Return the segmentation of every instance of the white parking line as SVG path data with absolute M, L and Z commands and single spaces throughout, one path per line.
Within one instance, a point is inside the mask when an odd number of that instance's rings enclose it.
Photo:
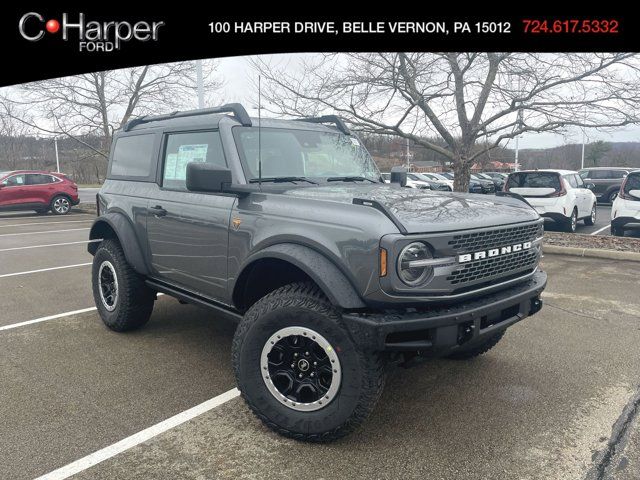
M 11 236 L 27 235 L 44 234 L 58 233 L 65 232 L 74 231 L 91 230 L 88 228 L 77 228 L 75 229 L 70 229 L 56 230 L 46 231 L 28 232 L 14 233 L 4 234 L 0 234 L 0 237 Z
M 86 263 L 76 264 L 56 267 L 52 267 L 48 268 L 34 270 L 19 272 L 4 274 L 0 274 L 0 278 L 10 277 L 42 272 L 55 270 L 72 268 L 90 265 L 93 263 L 91 261 Z
M 53 225 L 67 223 L 84 223 L 91 222 L 94 220 L 89 219 L 87 220 L 71 220 L 67 221 L 47 222 L 35 222 L 15 224 L 1 225 L 0 224 L 0 228 L 16 227 L 34 225 Z
M 43 322 L 56 319 L 65 317 L 97 310 L 95 306 L 87 308 L 71 311 L 39 318 L 22 322 L 17 323 L 3 326 L 0 326 L 0 331 L 9 330 L 24 326 Z
M 13 324 L 6 325 L 4 326 L 0 326 L 0 331 L 9 330 L 29 325 L 57 319 L 62 318 L 69 316 L 80 314 L 97 310 L 96 306 L 82 309 L 71 311 L 61 313 L 38 318 Z M 166 295 L 163 293 L 157 293 L 158 297 Z
M 209 411 L 239 396 L 240 392 L 236 387 L 217 396 L 128 437 L 60 468 L 37 478 L 36 480 L 63 480 L 88 469 L 100 463 L 136 446 Z
M 0 249 L 0 252 L 29 249 L 40 248 L 60 246 L 80 244 L 85 244 L 90 243 L 101 242 L 103 239 L 95 239 L 93 240 L 87 240 L 61 243 L 30 246 L 20 247 L 14 247 L 10 248 Z
M 601 232 L 609 228 L 610 228 L 610 224 L 596 231 L 591 233 L 590 235 L 596 235 Z

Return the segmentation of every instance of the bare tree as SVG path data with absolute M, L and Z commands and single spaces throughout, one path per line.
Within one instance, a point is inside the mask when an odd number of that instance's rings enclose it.
M 401 136 L 441 154 L 451 161 L 455 174 L 455 190 L 467 191 L 471 165 L 481 156 L 508 140 L 528 132 L 561 132 L 572 126 L 584 128 L 611 128 L 639 122 L 640 79 L 636 54 L 626 53 L 563 54 L 514 53 L 366 53 L 319 55 L 292 66 L 255 59 L 252 64 L 265 79 L 262 95 L 266 100 L 266 109 L 279 115 L 308 116 L 332 111 L 341 114 L 357 129 L 366 132 Z M 428 140 L 435 135 L 443 139 L 444 145 Z
M 19 119 L 33 128 L 49 133 L 70 136 L 91 150 L 95 148 L 82 142 L 81 135 L 96 134 L 103 138 L 99 152 L 106 156 L 113 131 L 121 127 L 134 116 L 171 111 L 180 108 L 195 106 L 195 62 L 179 62 L 117 70 L 97 72 L 47 80 L 21 85 L 18 90 L 19 95 L 4 98 L 3 105 L 12 104 L 14 112 L 20 110 Z M 216 62 L 204 62 L 205 89 L 209 92 L 218 90 L 223 82 L 215 76 Z M 5 106 L 5 115 L 9 112 Z

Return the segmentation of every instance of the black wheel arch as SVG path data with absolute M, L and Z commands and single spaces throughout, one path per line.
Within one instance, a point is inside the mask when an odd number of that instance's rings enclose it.
M 284 243 L 269 246 L 249 257 L 240 270 L 236 280 L 231 287 L 234 306 L 240 311 L 245 311 L 261 297 L 287 284 L 301 281 L 310 280 L 316 284 L 333 305 L 345 309 L 360 309 L 366 307 L 359 294 L 343 272 L 329 259 L 324 255 L 309 247 L 297 244 Z
M 91 228 L 89 238 L 91 240 L 110 238 L 117 239 L 122 247 L 127 261 L 136 272 L 143 275 L 149 274 L 149 270 L 146 264 L 144 253 L 139 243 L 132 224 L 124 214 L 114 212 L 110 212 L 98 217 L 94 222 Z M 89 242 L 87 249 L 90 254 L 95 255 L 100 242 Z

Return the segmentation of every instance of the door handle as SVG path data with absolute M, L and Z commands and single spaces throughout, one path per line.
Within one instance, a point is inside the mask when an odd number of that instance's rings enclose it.
M 157 205 L 153 207 L 149 207 L 149 209 L 148 209 L 154 216 L 158 217 L 162 217 L 167 215 L 167 211 L 161 206 Z

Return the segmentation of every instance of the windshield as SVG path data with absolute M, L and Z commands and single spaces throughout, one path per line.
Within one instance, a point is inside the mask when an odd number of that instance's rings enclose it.
M 345 177 L 345 181 L 351 181 L 358 176 L 371 181 L 380 182 L 381 175 L 369 154 L 356 137 L 342 134 L 305 130 L 270 128 L 262 128 L 260 134 L 260 143 L 262 170 L 262 178 L 304 177 L 319 181 L 334 180 L 338 177 Z M 259 138 L 258 127 L 235 127 L 233 132 L 245 173 L 249 181 L 258 179 L 258 158 Z
M 633 190 L 640 190 L 640 172 L 635 172 L 629 174 L 626 181 L 624 185 L 624 192 L 628 194 Z

